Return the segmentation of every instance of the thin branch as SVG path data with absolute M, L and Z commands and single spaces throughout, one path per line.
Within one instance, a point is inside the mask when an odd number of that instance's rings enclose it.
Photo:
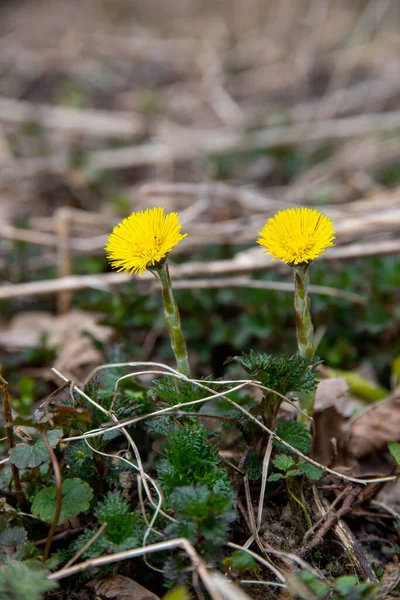
M 11 98 L 0 97 L 0 122 L 22 123 L 32 121 L 38 122 L 44 127 L 73 133 L 77 132 L 98 137 L 106 137 L 114 135 L 130 139 L 134 136 L 143 133 L 144 127 L 142 120 L 130 112 L 122 112 L 91 109 L 80 109 L 27 102 Z
M 339 519 L 334 526 L 333 529 L 343 546 L 349 558 L 355 566 L 363 578 L 377 584 L 378 580 L 366 557 L 362 548 L 358 543 L 350 529 L 343 520 Z M 320 514 L 324 516 L 328 508 L 328 502 L 323 498 L 319 498 L 317 490 L 315 486 L 313 487 L 314 498 Z
M 347 139 L 356 136 L 364 136 L 392 130 L 400 126 L 400 111 L 366 114 L 334 119 L 321 120 L 314 122 L 311 130 L 308 122 L 281 127 L 273 127 L 245 133 L 241 131 L 229 130 L 203 130 L 199 131 L 181 128 L 176 128 L 174 143 L 171 142 L 172 132 L 156 140 L 139 145 L 111 150 L 99 150 L 88 154 L 88 165 L 101 169 L 123 169 L 151 164 L 159 160 L 166 159 L 177 161 L 187 161 L 206 155 L 214 156 L 228 152 L 271 147 L 302 142 L 306 139 L 308 143 L 318 141 Z
M 94 535 L 84 544 L 66 564 L 63 568 L 66 569 L 73 565 L 84 553 L 100 536 L 103 532 L 107 526 L 107 522 L 104 522 Z
M 38 296 L 57 293 L 63 290 L 75 291 L 87 288 L 100 289 L 106 291 L 111 287 L 122 285 L 130 280 L 128 276 L 123 273 L 108 273 L 104 274 L 63 277 L 59 279 L 39 281 L 19 284 L 8 284 L 0 286 L 0 300 L 10 299 L 15 297 Z M 218 276 L 238 273 L 247 273 L 272 268 L 275 264 L 258 252 L 254 254 L 239 255 L 232 259 L 207 262 L 192 262 L 181 265 L 171 265 L 170 269 L 175 287 L 179 286 L 179 278 L 203 276 Z M 383 240 L 378 242 L 358 243 L 330 249 L 330 251 L 320 259 L 331 260 L 400 253 L 400 240 Z M 314 292 L 339 297 L 343 297 L 344 292 L 321 286 L 314 286 Z M 286 291 L 292 291 L 285 284 L 279 283 L 258 282 L 254 285 L 266 288 L 269 284 L 272 289 L 280 289 Z M 362 297 L 346 292 L 346 299 L 363 303 Z M 141 279 L 145 282 L 153 281 L 150 273 L 144 272 Z M 212 286 L 212 280 L 204 280 L 204 287 Z M 222 285 L 226 288 L 229 284 L 228 280 L 224 280 Z M 240 279 L 237 287 L 242 287 L 244 279 Z M 186 285 L 190 288 L 190 282 Z M 246 287 L 250 287 L 246 282 Z M 217 287 L 221 287 L 220 283 Z
M 254 558 L 254 559 L 274 573 L 274 574 L 281 583 L 286 583 L 286 579 L 282 573 L 271 563 L 254 552 L 244 547 L 237 544 L 231 542 L 227 542 L 227 546 L 231 548 L 245 552 Z
M 327 509 L 323 515 L 323 523 L 317 531 L 312 539 L 303 546 L 300 551 L 301 556 L 307 556 L 311 551 L 322 543 L 329 530 L 334 527 L 339 520 L 346 514 L 351 511 L 352 505 L 356 499 L 360 491 L 360 486 L 351 485 L 346 488 L 346 494 L 342 506 L 336 510 L 333 509 L 332 505 Z
M 9 450 L 15 447 L 14 433 L 12 423 L 13 420 L 9 396 L 8 383 L 0 374 L 0 392 L 2 400 L 4 414 L 5 424 L 8 446 Z M 13 464 L 11 462 L 11 470 L 15 493 L 18 502 L 22 510 L 26 510 L 26 500 L 21 485 L 18 468 Z M 0 462 L 6 462 L 10 459 L 6 459 Z
M 269 436 L 268 442 L 263 461 L 262 472 L 262 477 L 260 494 L 259 501 L 257 520 L 257 533 L 261 527 L 262 515 L 264 506 L 264 502 L 268 473 L 269 465 L 272 452 L 273 444 L 273 437 Z

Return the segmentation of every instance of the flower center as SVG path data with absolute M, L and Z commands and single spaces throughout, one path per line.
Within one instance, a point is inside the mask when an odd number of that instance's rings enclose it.
M 304 234 L 300 236 L 290 235 L 286 236 L 283 241 L 283 245 L 291 249 L 294 254 L 299 255 L 307 253 L 312 249 L 314 244 L 314 240 L 312 236 Z
M 143 255 L 152 255 L 157 253 L 160 249 L 162 245 L 161 239 L 157 236 L 150 237 L 144 236 L 135 240 L 133 244 L 133 249 L 135 253 Z

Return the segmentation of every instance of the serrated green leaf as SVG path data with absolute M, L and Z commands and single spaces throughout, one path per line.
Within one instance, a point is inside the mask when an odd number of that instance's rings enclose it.
M 129 513 L 129 504 L 127 499 L 115 490 L 114 492 L 109 492 L 105 499 L 97 505 L 95 513 L 99 523 L 107 523 L 107 527 L 104 534 L 106 539 L 117 545 L 121 544 L 131 537 L 133 530 L 138 518 L 138 514 L 133 514 Z
M 276 432 L 277 435 L 289 444 L 304 454 L 308 455 L 311 450 L 311 435 L 306 426 L 296 421 L 285 421 L 277 425 Z M 291 452 L 291 450 L 275 438 L 273 442 L 274 446 L 287 452 Z
M 319 362 L 317 358 L 313 365 L 309 365 L 307 360 L 297 354 L 290 356 L 286 354 L 276 357 L 260 352 L 250 351 L 250 353 L 237 356 L 228 359 L 225 364 L 232 361 L 236 362 L 246 370 L 252 378 L 257 379 L 265 386 L 281 394 L 285 395 L 290 392 L 305 393 L 311 393 L 315 391 L 317 385 L 315 367 Z
M 4 552 L 8 554 L 11 549 L 15 553 L 23 549 L 26 543 L 27 539 L 27 534 L 24 528 L 20 527 L 14 527 L 12 528 L 8 528 L 0 533 L 0 553 Z
M 35 440 L 33 444 L 22 443 L 9 450 L 10 462 L 20 469 L 37 467 L 47 460 L 49 459 L 49 454 L 42 438 L 40 437 Z M 47 432 L 47 438 L 51 447 L 55 448 L 57 444 L 63 435 L 62 429 L 54 429 Z
M 395 442 L 391 440 L 388 444 L 388 448 L 398 467 L 400 467 L 400 443 Z
M 193 541 L 200 535 L 214 553 L 216 547 L 226 542 L 229 526 L 235 519 L 236 515 L 232 508 L 233 494 L 229 494 L 224 491 L 210 490 L 206 485 L 192 485 L 177 488 L 170 497 L 170 503 L 175 512 L 177 522 L 169 524 L 163 533 L 170 537 L 186 537 Z M 207 553 L 206 547 L 202 549 Z
M 295 465 L 295 462 L 292 457 L 289 456 L 285 454 L 280 454 L 275 457 L 272 462 L 273 462 L 274 466 L 280 470 L 285 471 L 289 470 L 289 469 Z
M 90 501 L 93 496 L 93 490 L 87 483 L 78 478 L 64 480 L 62 487 L 63 496 L 62 501 L 62 507 L 59 522 L 63 522 L 69 517 L 73 517 L 88 509 Z M 56 487 L 49 487 L 40 491 L 35 497 L 32 507 L 32 513 L 45 521 L 51 522 L 54 517 L 56 506 Z
M 192 382 L 181 380 L 179 387 L 179 394 L 178 394 L 175 380 L 172 378 L 166 378 L 155 381 L 148 393 L 149 396 L 152 400 L 156 400 L 160 398 L 170 405 L 174 405 L 188 402 L 198 400 L 206 396 L 208 394 L 202 388 L 191 383 Z M 182 407 L 182 410 L 197 411 L 201 408 L 201 403 L 188 407 Z M 210 384 L 207 378 L 204 378 L 204 384 L 214 386 Z
M 158 472 L 164 491 L 167 495 L 177 488 L 194 483 L 202 483 L 213 487 L 218 480 L 228 481 L 227 473 L 215 467 L 220 463 L 216 447 L 208 443 L 209 432 L 203 426 L 195 425 L 185 425 L 183 429 L 171 434 L 168 439 L 168 447 L 166 451 L 167 460 L 162 460 L 158 465 Z
M 164 416 L 156 417 L 148 420 L 145 425 L 146 429 L 151 433 L 167 436 L 167 437 L 178 432 L 180 428 L 178 426 L 174 420 L 173 420 L 169 414 Z
M 302 475 L 302 473 L 299 469 L 295 468 L 296 469 L 291 469 L 284 474 L 284 478 L 286 479 L 291 477 L 295 477 L 299 475 Z
M 298 463 L 298 467 L 310 480 L 315 481 L 319 480 L 322 476 L 324 471 L 320 468 L 310 463 L 306 462 Z
M 283 478 L 283 475 L 280 473 L 276 473 L 274 474 L 273 474 L 268 477 L 268 481 L 273 482 L 277 481 Z
M 49 580 L 46 572 L 37 562 L 33 567 L 25 562 L 16 561 L 7 559 L 5 563 L 0 566 L 0 595 L 3 600 L 40 600 L 43 593 L 56 588 L 57 584 L 53 581 Z
M 262 474 L 262 462 L 257 454 L 254 449 L 251 449 L 248 454 L 245 461 L 244 469 L 250 480 L 254 481 L 260 478 Z

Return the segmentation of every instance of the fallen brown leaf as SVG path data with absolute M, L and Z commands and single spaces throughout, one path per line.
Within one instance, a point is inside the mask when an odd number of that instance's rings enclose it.
M 73 310 L 65 315 L 56 316 L 47 312 L 32 311 L 18 314 L 10 321 L 9 325 L 0 332 L 0 345 L 8 349 L 15 350 L 40 347 L 45 337 L 47 346 L 57 348 L 57 353 L 54 366 L 67 377 L 80 379 L 81 369 L 98 364 L 102 359 L 102 353 L 95 348 L 90 338 L 85 332 L 104 343 L 111 338 L 112 329 L 98 324 L 100 315 L 79 310 Z
M 120 575 L 112 575 L 106 578 L 92 582 L 89 585 L 94 588 L 97 595 L 104 600 L 110 600 L 114 599 L 123 600 L 160 600 L 158 596 L 154 594 L 147 589 L 128 577 Z
M 349 387 L 345 379 L 337 378 L 325 379 L 319 382 L 317 389 L 314 417 L 314 432 L 313 457 L 322 464 L 328 466 L 346 466 L 344 467 L 354 466 L 353 462 L 349 456 L 345 442 L 345 428 L 347 409 L 347 394 Z
M 349 389 L 349 386 L 345 379 L 340 377 L 334 377 L 336 378 L 325 379 L 321 380 L 318 385 L 316 395 L 315 410 L 322 410 L 334 406 L 339 412 L 343 412 L 344 398 Z
M 369 407 L 362 413 L 350 421 L 348 427 L 348 442 L 350 450 L 355 457 L 360 458 L 379 450 L 386 449 L 389 441 L 400 441 L 400 394 Z

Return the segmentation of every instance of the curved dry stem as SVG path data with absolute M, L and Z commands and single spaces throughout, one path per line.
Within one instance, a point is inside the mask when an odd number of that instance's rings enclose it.
M 41 428 L 40 432 L 45 445 L 49 453 L 56 481 L 56 505 L 54 517 L 49 531 L 44 551 L 43 558 L 44 562 L 48 559 L 50 551 L 52 540 L 60 517 L 62 505 L 62 482 L 61 473 L 58 461 L 53 449 L 50 445 L 45 430 Z

